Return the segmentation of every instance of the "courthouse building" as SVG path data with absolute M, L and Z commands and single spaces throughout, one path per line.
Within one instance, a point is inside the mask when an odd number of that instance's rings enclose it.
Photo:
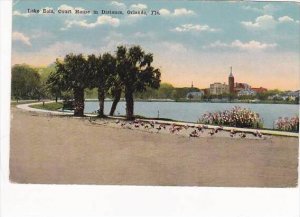
M 216 82 L 212 84 L 210 84 L 210 94 L 213 95 L 220 95 L 224 94 L 229 93 L 229 86 L 227 84 L 223 83 Z

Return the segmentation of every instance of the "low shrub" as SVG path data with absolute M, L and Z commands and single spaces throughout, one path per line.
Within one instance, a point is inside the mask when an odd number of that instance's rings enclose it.
M 246 128 L 261 128 L 263 127 L 263 123 L 261 118 L 260 118 L 259 114 L 252 111 L 250 109 L 238 107 L 235 107 L 229 110 L 228 110 L 211 113 L 205 113 L 198 121 L 198 123 L 215 125 L 228 126 Z
M 282 131 L 297 132 L 299 132 L 299 117 L 297 116 L 289 118 L 287 117 L 281 117 L 277 120 L 275 122 L 275 128 Z

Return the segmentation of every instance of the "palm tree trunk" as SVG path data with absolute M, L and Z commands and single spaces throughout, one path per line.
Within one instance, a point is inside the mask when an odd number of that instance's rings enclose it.
M 129 120 L 133 120 L 134 118 L 134 104 L 133 95 L 133 91 L 127 89 L 127 91 L 125 88 L 125 92 L 126 106 L 126 119 Z
M 117 107 L 118 102 L 120 101 L 121 95 L 122 90 L 120 89 L 116 89 L 118 90 L 115 90 L 113 103 L 112 104 L 111 109 L 109 115 L 112 116 L 113 116 Z
M 74 116 L 84 116 L 84 89 L 80 88 L 75 88 L 74 91 Z
M 99 105 L 99 109 L 98 113 L 99 117 L 104 117 L 104 107 L 105 93 L 103 89 L 102 88 L 98 88 L 98 95 Z

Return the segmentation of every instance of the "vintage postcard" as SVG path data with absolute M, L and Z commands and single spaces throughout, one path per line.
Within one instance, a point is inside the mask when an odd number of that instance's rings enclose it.
M 166 186 L 247 187 L 298 187 L 299 117 L 300 25 L 299 4 L 290 2 L 268 2 L 142 1 L 20 1 L 14 0 L 13 5 L 10 159 L 10 182 L 18 184 L 76 184 Z

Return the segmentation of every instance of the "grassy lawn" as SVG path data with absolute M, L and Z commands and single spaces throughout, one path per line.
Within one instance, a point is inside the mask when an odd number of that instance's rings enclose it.
M 44 106 L 41 102 L 41 104 L 31 105 L 30 107 L 34 108 L 47 110 L 56 111 L 64 106 L 63 105 L 61 102 L 54 102 L 52 103 L 45 103 Z
M 13 101 L 11 101 L 11 105 L 14 106 L 15 106 L 19 104 L 24 104 L 38 102 L 37 100 L 20 100 L 19 102 Z

